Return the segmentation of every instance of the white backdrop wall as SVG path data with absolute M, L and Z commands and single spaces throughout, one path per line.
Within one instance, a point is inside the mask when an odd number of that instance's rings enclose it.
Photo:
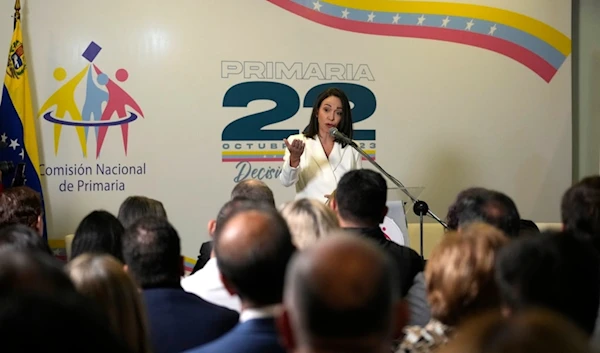
M 353 99 L 356 130 L 365 130 L 356 137 L 388 171 L 409 186 L 425 186 L 422 196 L 441 217 L 458 191 L 473 185 L 488 186 L 505 192 L 515 199 L 523 216 L 538 221 L 558 221 L 560 195 L 571 182 L 571 60 L 570 51 L 571 1 L 565 0 L 484 0 L 440 3 L 381 0 L 273 1 L 211 0 L 158 1 L 24 0 L 22 14 L 35 110 L 40 111 L 39 130 L 50 236 L 57 238 L 73 232 L 80 219 L 93 209 L 103 208 L 116 213 L 121 200 L 137 193 L 162 200 L 182 239 L 185 256 L 194 257 L 201 242 L 207 239 L 205 224 L 226 200 L 235 182 L 253 176 L 262 178 L 273 188 L 278 204 L 293 199 L 293 190 L 282 187 L 276 178 L 282 152 L 282 138 L 305 128 L 318 84 L 343 83 Z M 7 51 L 11 34 L 13 0 L 0 0 L 0 41 Z M 85 138 L 70 122 L 88 119 L 97 126 L 95 111 L 116 125 L 104 128 L 89 127 Z M 102 175 L 99 166 L 134 167 L 136 175 Z M 58 124 L 48 121 L 61 115 L 56 106 L 77 108 L 73 113 L 66 112 Z M 238 119 L 277 107 L 275 111 L 234 123 Z M 125 154 L 122 129 L 126 125 L 128 144 Z M 119 108 L 125 101 L 127 110 L 112 114 L 111 107 Z M 97 157 L 98 140 L 105 130 L 106 136 Z M 108 104 L 103 99 L 108 88 L 110 96 Z M 95 45 L 102 50 L 92 56 Z M 77 166 L 74 176 L 67 169 Z

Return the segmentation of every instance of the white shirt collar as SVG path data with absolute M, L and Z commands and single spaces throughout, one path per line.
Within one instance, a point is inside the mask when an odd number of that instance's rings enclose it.
M 181 284 L 185 291 L 192 293 L 212 303 L 240 312 L 241 310 L 241 304 L 238 296 L 229 294 L 229 293 L 225 288 L 221 280 L 216 258 L 211 258 L 202 269 L 182 280 Z
M 281 309 L 281 304 L 274 305 L 258 308 L 253 308 L 243 309 L 240 315 L 240 322 L 245 322 L 249 320 L 265 318 L 271 318 L 275 317 L 280 313 Z

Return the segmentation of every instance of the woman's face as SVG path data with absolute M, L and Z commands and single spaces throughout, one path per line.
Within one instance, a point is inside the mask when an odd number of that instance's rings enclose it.
M 317 118 L 318 116 L 319 130 L 320 131 L 328 134 L 330 129 L 338 126 L 341 120 L 343 115 L 342 106 L 342 102 L 338 97 L 334 96 L 330 96 L 323 100 L 319 108 Z

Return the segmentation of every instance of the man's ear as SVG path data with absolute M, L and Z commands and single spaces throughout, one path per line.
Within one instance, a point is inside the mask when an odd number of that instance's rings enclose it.
M 276 319 L 276 323 L 279 335 L 280 341 L 285 349 L 289 352 L 292 352 L 296 347 L 296 342 L 290 320 L 289 312 L 284 305 L 279 315 Z
M 392 333 L 394 339 L 402 339 L 403 335 L 404 335 L 403 330 L 408 323 L 410 319 L 410 311 L 408 305 L 404 300 L 400 300 L 394 305 L 393 312 L 393 325 L 392 329 L 393 329 Z
M 128 273 L 129 273 L 129 269 L 127 264 L 124 264 L 123 266 L 123 270 Z
M 208 222 L 207 226 L 208 232 L 211 238 L 213 239 L 216 228 L 216 220 L 212 219 Z
M 512 315 L 512 311 L 509 307 L 505 306 L 502 306 L 501 309 L 501 313 L 503 317 L 507 318 L 511 316 Z
M 228 279 L 223 276 L 222 273 L 219 273 L 219 275 L 220 279 L 228 293 L 233 296 L 233 295 L 237 295 L 237 293 L 235 287 L 230 283 Z
M 37 219 L 36 223 L 35 228 L 40 236 L 43 236 L 43 218 L 41 214 L 37 217 Z
M 338 207 L 337 201 L 334 195 L 330 200 L 330 201 L 329 205 L 331 209 L 337 213 Z

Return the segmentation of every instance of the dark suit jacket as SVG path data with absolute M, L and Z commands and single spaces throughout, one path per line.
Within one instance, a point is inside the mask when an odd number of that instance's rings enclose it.
M 191 273 L 192 274 L 203 268 L 210 259 L 211 254 L 212 250 L 212 241 L 207 241 L 202 244 L 199 253 L 196 263 Z
M 215 341 L 188 351 L 185 353 L 281 353 L 285 353 L 285 350 L 279 342 L 274 319 L 272 318 L 264 318 L 262 319 L 254 319 L 241 323 L 228 333 Z
M 150 336 L 153 347 L 153 353 L 178 353 L 209 342 L 218 338 L 236 326 L 239 320 L 239 313 L 210 303 L 193 294 L 185 292 L 182 288 L 154 288 L 142 290 L 148 316 Z
M 404 298 L 413 284 L 415 276 L 420 272 L 424 270 L 424 264 L 423 260 L 419 254 L 411 248 L 400 245 L 392 241 L 388 240 L 382 230 L 378 227 L 366 228 L 351 228 L 350 230 L 357 232 L 372 240 L 390 256 L 396 263 L 399 276 L 398 280 L 400 285 L 401 295 Z

